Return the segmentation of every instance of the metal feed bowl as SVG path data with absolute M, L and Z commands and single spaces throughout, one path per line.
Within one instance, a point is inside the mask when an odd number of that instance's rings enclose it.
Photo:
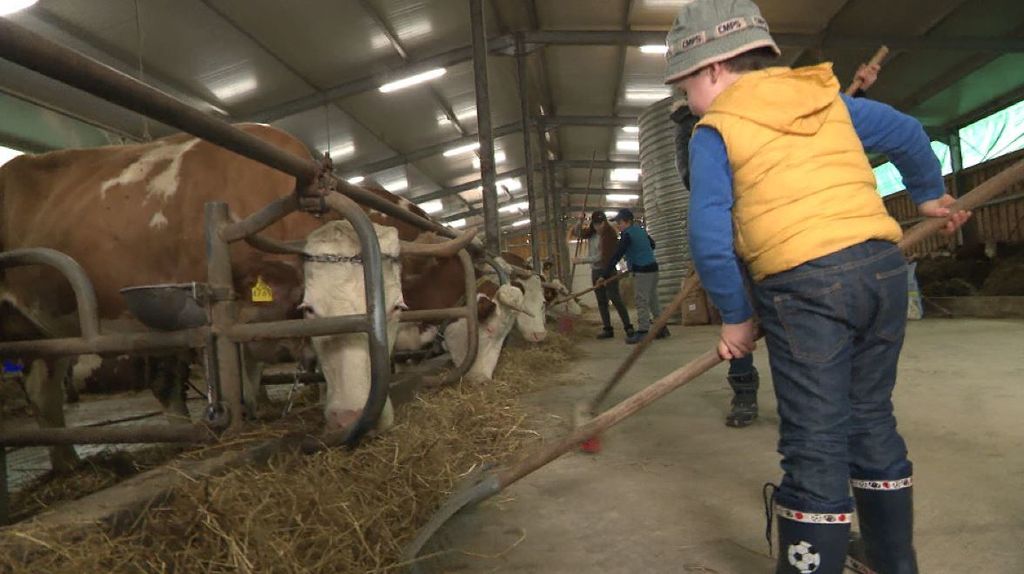
M 193 328 L 208 324 L 208 316 L 202 301 L 206 286 L 196 283 L 138 286 L 119 290 L 132 314 L 148 327 L 159 330 L 169 331 Z

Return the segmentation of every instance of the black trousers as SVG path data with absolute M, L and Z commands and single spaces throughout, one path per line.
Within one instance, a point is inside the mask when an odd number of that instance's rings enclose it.
M 616 281 L 595 290 L 595 295 L 597 300 L 599 313 L 605 330 L 612 330 L 611 319 L 609 309 L 609 301 L 614 304 L 625 330 L 631 330 L 632 326 L 627 309 L 622 299 L 619 288 L 619 282 Z M 592 284 L 596 284 L 601 277 L 600 270 L 596 269 L 592 269 Z

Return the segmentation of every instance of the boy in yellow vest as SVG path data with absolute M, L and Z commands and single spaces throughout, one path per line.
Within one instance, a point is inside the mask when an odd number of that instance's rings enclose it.
M 691 250 L 703 283 L 724 317 L 718 351 L 725 360 L 744 357 L 754 349 L 753 309 L 745 294 L 740 265 L 745 265 L 753 281 L 753 298 L 767 343 L 780 420 L 780 442 L 784 478 L 773 499 L 778 517 L 779 573 L 840 574 L 846 560 L 851 515 L 856 504 L 863 540 L 848 550 L 859 566 L 885 574 L 917 573 L 912 537 L 912 471 L 904 441 L 897 432 L 891 399 L 906 322 L 907 266 L 898 248 L 902 228 L 886 213 L 865 151 L 887 154 L 899 170 L 922 216 L 948 218 L 947 231 L 953 232 L 970 214 L 950 212 L 939 165 L 919 122 L 881 103 L 842 96 L 830 63 L 796 70 L 772 66 L 779 51 L 758 8 L 749 0 L 691 0 L 682 7 L 667 38 L 667 82 L 686 94 L 691 111 L 701 118 L 690 142 L 691 202 L 689 214 Z

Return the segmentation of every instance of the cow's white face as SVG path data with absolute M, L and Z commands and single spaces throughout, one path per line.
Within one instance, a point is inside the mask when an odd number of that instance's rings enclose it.
M 313 344 L 327 382 L 325 417 L 328 430 L 338 430 L 346 428 L 358 420 L 369 394 L 371 373 L 367 335 L 363 333 L 313 337 Z M 305 274 L 305 290 L 303 308 L 307 317 L 325 317 L 366 313 L 364 287 L 363 264 L 354 262 L 319 262 L 307 261 L 304 266 Z M 400 266 L 397 259 L 401 248 L 396 229 L 373 224 L 379 240 L 383 261 L 384 300 L 388 316 L 388 341 L 393 347 L 398 328 L 398 312 L 402 305 Z M 360 253 L 358 236 L 348 221 L 334 221 L 326 224 L 309 235 L 305 249 L 308 254 L 326 254 L 352 257 Z M 394 419 L 389 401 L 378 423 L 379 430 L 389 427 Z
M 572 315 L 578 315 L 582 314 L 582 308 L 574 298 L 553 307 L 554 310 Z M 557 294 L 556 298 L 562 298 L 571 294 L 568 289 L 559 279 L 555 279 L 549 282 L 555 287 Z
M 525 314 L 519 313 L 515 323 L 523 337 L 529 342 L 539 342 L 544 340 L 547 334 L 546 329 L 545 303 L 544 294 L 541 278 L 535 274 L 526 279 L 515 280 L 522 285 L 524 290 L 522 295 L 523 299 L 522 307 L 534 315 L 532 317 Z
M 516 322 L 516 317 L 521 314 L 500 302 L 505 301 L 517 306 L 523 306 L 523 293 L 518 289 L 510 285 L 504 285 L 499 288 L 494 300 L 496 307 L 490 315 L 480 321 L 479 327 L 477 356 L 467 375 L 486 378 L 491 378 L 496 367 L 504 342 Z M 459 364 L 464 360 L 468 351 L 467 327 L 465 319 L 460 319 L 448 326 L 445 332 L 445 344 L 452 356 L 453 362 Z

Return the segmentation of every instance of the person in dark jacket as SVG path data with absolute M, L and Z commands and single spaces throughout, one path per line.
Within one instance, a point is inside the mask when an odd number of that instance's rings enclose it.
M 591 264 L 592 285 L 596 285 L 604 279 L 603 273 L 617 246 L 617 235 L 608 222 L 605 212 L 599 210 L 593 212 L 588 225 L 580 230 L 576 228 L 570 229 L 568 241 L 574 238 L 587 241 L 587 255 L 576 259 L 575 264 Z M 597 288 L 594 292 L 603 326 L 602 332 L 597 335 L 597 339 L 608 339 L 614 337 L 609 307 L 609 301 L 614 305 L 621 321 L 627 338 L 634 336 L 634 330 L 626 307 L 621 297 L 618 281 Z
M 621 209 L 613 220 L 620 232 L 620 238 L 616 249 L 604 269 L 603 276 L 607 278 L 613 276 L 618 262 L 625 256 L 629 269 L 633 273 L 638 325 L 638 330 L 626 340 L 627 344 L 635 344 L 643 340 L 650 328 L 652 317 L 656 318 L 661 312 L 660 303 L 657 296 L 658 265 L 654 255 L 655 242 L 645 230 L 634 224 L 634 216 L 630 209 Z M 658 339 L 670 336 L 666 327 L 658 335 Z

